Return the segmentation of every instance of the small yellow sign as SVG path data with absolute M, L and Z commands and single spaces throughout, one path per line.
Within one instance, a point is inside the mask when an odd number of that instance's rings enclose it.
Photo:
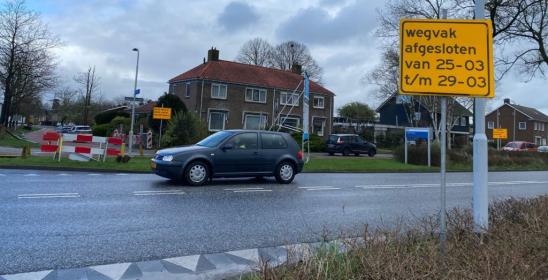
M 167 120 L 171 119 L 171 108 L 165 107 L 154 107 L 153 110 L 153 119 Z
M 493 139 L 507 139 L 508 137 L 507 129 L 503 128 L 498 128 L 500 129 L 495 128 L 494 130 L 493 128 Z
M 490 20 L 437 20 L 401 19 L 400 24 L 400 93 L 406 95 L 462 96 L 471 97 L 494 97 L 493 47 L 492 32 L 492 25 Z

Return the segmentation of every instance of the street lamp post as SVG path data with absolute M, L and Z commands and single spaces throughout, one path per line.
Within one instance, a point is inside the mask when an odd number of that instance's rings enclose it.
M 135 76 L 134 87 L 132 105 L 131 122 L 129 134 L 129 153 L 131 156 L 133 145 L 133 137 L 134 133 L 133 132 L 134 128 L 135 108 L 135 104 L 137 89 L 137 83 L 139 64 L 139 57 L 140 53 L 138 48 L 133 48 L 132 51 L 137 52 L 137 59 Z

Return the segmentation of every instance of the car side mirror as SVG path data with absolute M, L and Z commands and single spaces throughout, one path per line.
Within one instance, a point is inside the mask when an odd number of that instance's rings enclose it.
M 229 143 L 227 144 L 225 144 L 222 148 L 223 151 L 229 150 L 233 149 L 233 144 Z

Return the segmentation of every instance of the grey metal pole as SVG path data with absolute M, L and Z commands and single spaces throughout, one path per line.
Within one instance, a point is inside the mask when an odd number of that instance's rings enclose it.
M 408 143 L 406 130 L 404 130 L 404 152 L 405 164 L 408 164 Z
M 139 49 L 135 48 L 132 50 L 137 52 L 137 59 L 135 76 L 133 97 L 132 104 L 131 122 L 129 134 L 129 149 L 128 154 L 131 155 L 133 146 L 133 135 L 134 135 L 133 131 L 134 127 L 135 109 L 136 92 L 137 88 L 138 71 L 139 67 L 139 58 L 140 54 Z
M 441 113 L 440 136 L 440 161 L 441 189 L 440 193 L 441 193 L 440 221 L 440 250 L 443 257 L 445 251 L 446 229 L 446 148 L 447 138 L 446 131 L 447 123 L 446 125 L 447 113 L 447 97 L 441 97 Z
M 428 146 L 428 167 L 431 167 L 431 129 L 429 129 L 427 142 Z
M 474 232 L 480 233 L 488 229 L 488 161 L 487 138 L 485 132 L 485 119 L 486 99 L 482 98 L 477 98 L 474 107 L 475 117 L 474 122 L 476 128 L 474 132 L 473 145 L 473 180 L 472 201 Z M 484 12 L 485 0 L 476 0 L 475 5 L 475 19 L 484 19 Z
M 440 133 L 440 175 L 441 179 L 440 186 L 440 226 L 440 251 L 442 256 L 446 255 L 445 254 L 446 230 L 446 152 L 447 136 L 446 132 L 447 128 L 447 97 L 442 96 L 440 100 L 441 110 Z M 447 9 L 442 9 L 442 18 L 445 19 L 447 18 Z

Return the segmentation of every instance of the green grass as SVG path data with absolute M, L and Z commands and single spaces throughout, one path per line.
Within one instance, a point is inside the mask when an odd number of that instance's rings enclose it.
M 334 158 L 332 159 L 314 159 L 305 165 L 305 172 L 408 172 L 419 171 L 423 172 L 428 171 L 433 171 L 438 170 L 435 168 L 430 168 L 426 166 L 410 165 L 406 165 L 395 160 L 389 159 L 376 159 L 350 158 Z
M 39 147 L 39 144 L 34 143 L 23 140 L 20 140 L 16 138 L 11 135 L 6 133 L 5 135 L 1 136 L 0 137 L 0 146 L 8 147 L 21 148 L 28 145 L 28 146 L 33 147 Z
M 83 162 L 73 161 L 66 158 L 62 158 L 60 163 L 50 157 L 40 157 L 32 156 L 34 157 L 20 158 L 0 158 L 0 166 L 40 167 L 55 168 L 82 169 L 110 170 L 115 171 L 123 171 L 146 172 L 150 171 L 150 157 L 135 157 L 126 163 L 117 163 L 114 158 L 110 158 L 105 162 L 95 162 L 97 161 Z
M 395 160 L 389 159 L 374 159 L 333 157 L 328 159 L 314 159 L 305 165 L 304 172 L 435 172 L 439 171 L 439 167 L 431 167 L 415 165 L 410 164 L 406 165 Z M 0 167 L 4 166 L 23 167 L 35 167 L 81 169 L 120 171 L 150 172 L 150 157 L 134 157 L 127 163 L 117 163 L 113 158 L 109 158 L 105 163 L 96 161 L 84 162 L 73 161 L 66 158 L 62 158 L 61 162 L 55 161 L 50 157 L 39 157 L 33 156 L 26 158 L 0 158 Z M 516 166 L 513 165 L 509 166 L 493 166 L 488 169 L 491 171 L 509 171 L 532 170 L 548 170 L 548 165 L 530 165 Z M 448 171 L 470 171 L 472 170 L 470 165 L 448 165 Z

